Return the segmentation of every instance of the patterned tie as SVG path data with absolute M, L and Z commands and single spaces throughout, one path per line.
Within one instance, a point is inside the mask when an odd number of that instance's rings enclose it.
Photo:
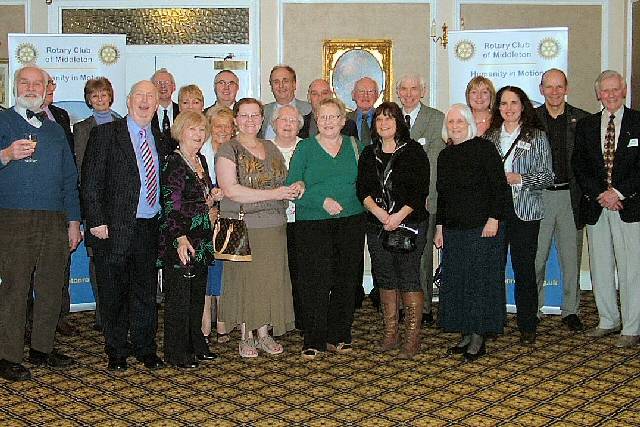
M 608 189 L 612 189 L 612 172 L 614 160 L 615 152 L 615 126 L 614 122 L 615 116 L 611 113 L 607 127 L 605 136 L 604 153 L 604 158 L 605 166 L 607 173 L 607 183 Z
M 153 157 L 150 146 L 147 139 L 146 130 L 142 128 L 139 133 L 140 139 L 140 146 L 145 173 L 146 201 L 151 208 L 155 205 L 157 198 L 157 192 L 158 188 L 156 179 L 157 175 Z
M 408 128 L 411 129 L 411 119 L 410 115 L 405 115 L 404 117 Z
M 164 109 L 163 112 L 162 128 L 162 132 L 167 135 L 169 135 L 170 131 L 170 121 L 168 115 L 167 109 Z
M 361 126 L 361 130 L 360 134 L 361 136 L 360 141 L 365 145 L 369 145 L 371 142 L 371 137 L 370 128 L 368 122 L 368 113 L 366 114 L 362 113 Z

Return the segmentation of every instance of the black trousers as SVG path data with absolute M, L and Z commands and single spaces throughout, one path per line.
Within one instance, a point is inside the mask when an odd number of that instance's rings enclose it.
M 194 355 L 209 352 L 201 328 L 207 282 L 208 270 L 206 266 L 197 265 L 193 267 L 194 278 L 184 278 L 184 270 L 177 268 L 167 267 L 163 269 L 164 279 L 165 308 L 164 317 L 164 351 L 165 361 L 171 364 L 187 363 L 194 360 Z
M 137 219 L 135 225 L 134 239 L 126 254 L 116 254 L 101 248 L 94 248 L 94 257 L 100 302 L 100 308 L 105 340 L 105 352 L 110 357 L 126 357 L 130 355 L 127 338 L 129 335 L 135 356 L 140 357 L 156 353 L 155 335 L 157 318 L 155 300 L 157 281 L 157 270 L 155 266 L 157 257 L 158 223 L 156 219 Z
M 510 247 L 512 268 L 514 272 L 515 286 L 515 298 L 517 313 L 517 322 L 519 330 L 525 332 L 535 332 L 537 325 L 537 302 L 538 296 L 535 267 L 535 261 L 537 249 L 538 234 L 540 226 L 540 220 L 524 221 L 514 217 L 505 221 L 505 251 Z
M 296 329 L 303 330 L 303 310 L 301 285 L 299 277 L 297 258 L 297 250 L 295 234 L 296 234 L 296 222 L 288 222 L 286 229 L 287 242 L 288 264 L 292 288 L 292 295 Z
M 311 221 L 297 221 L 295 237 L 297 246 L 298 268 L 302 294 L 304 331 L 304 349 L 312 348 L 322 351 L 326 350 L 326 344 L 352 343 L 351 330 L 356 286 L 361 286 L 360 265 L 363 256 L 365 219 L 363 213 L 351 217 Z

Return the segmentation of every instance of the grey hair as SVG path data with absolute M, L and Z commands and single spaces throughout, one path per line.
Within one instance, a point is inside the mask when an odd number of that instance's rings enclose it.
M 396 87 L 396 91 L 399 91 L 401 84 L 406 80 L 418 81 L 420 86 L 421 90 L 425 90 L 426 88 L 426 82 L 423 76 L 420 75 L 416 73 L 409 73 L 402 75 L 400 79 L 398 81 L 397 79 Z
M 453 104 L 447 109 L 443 123 L 442 130 L 442 138 L 445 142 L 449 140 L 447 125 L 448 117 L 449 113 L 455 110 L 459 111 L 462 116 L 469 125 L 467 139 L 471 139 L 477 136 L 477 127 L 470 108 L 466 104 L 460 103 Z
M 43 83 L 45 88 L 43 94 L 43 98 L 46 94 L 47 82 L 49 78 L 48 73 L 43 69 L 37 65 L 33 63 L 28 63 L 23 66 L 19 68 L 14 72 L 13 79 L 13 87 L 14 97 L 17 98 L 18 96 L 18 79 L 21 72 L 25 69 L 30 68 L 34 68 L 40 70 L 43 77 Z
M 168 69 L 163 67 L 159 69 L 154 72 L 150 79 L 151 82 L 155 83 L 156 80 L 159 74 L 168 74 L 173 85 L 175 86 L 175 81 L 174 77 L 171 72 L 168 71 Z
M 277 110 L 276 114 L 273 115 L 271 121 L 271 125 L 275 131 L 276 125 L 276 121 L 279 117 L 280 112 L 284 109 L 287 108 L 293 109 L 296 113 L 298 120 L 298 130 L 300 130 L 304 124 L 304 119 L 300 112 L 296 108 L 291 105 L 285 105 Z
M 605 80 L 610 78 L 617 77 L 621 83 L 623 89 L 626 88 L 626 82 L 623 77 L 620 73 L 614 70 L 604 70 L 599 74 L 594 83 L 594 88 L 596 93 L 596 97 L 599 98 L 600 84 Z
M 376 92 L 379 97 L 380 91 L 377 81 L 370 77 L 366 76 L 359 79 L 355 82 L 354 87 L 352 91 L 352 95 L 355 92 L 359 83 L 365 80 L 369 80 L 373 82 L 375 85 Z

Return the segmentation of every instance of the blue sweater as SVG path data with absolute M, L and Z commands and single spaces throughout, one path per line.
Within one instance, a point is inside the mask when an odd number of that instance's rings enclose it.
M 39 210 L 65 212 L 68 221 L 80 221 L 80 209 L 77 182 L 77 170 L 62 127 L 47 119 L 39 129 L 31 125 L 13 109 L 0 112 L 0 150 L 7 148 L 16 140 L 23 139 L 26 133 L 37 134 L 38 142 L 33 158 L 38 162 L 29 163 L 22 160 L 14 160 L 5 165 L 0 164 L 0 209 Z

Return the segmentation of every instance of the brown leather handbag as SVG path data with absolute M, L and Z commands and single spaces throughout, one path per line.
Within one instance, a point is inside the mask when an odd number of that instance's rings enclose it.
M 247 226 L 244 220 L 244 212 L 241 208 L 237 219 L 218 216 L 214 224 L 213 237 L 214 255 L 215 259 L 231 261 L 251 261 L 252 257 Z

